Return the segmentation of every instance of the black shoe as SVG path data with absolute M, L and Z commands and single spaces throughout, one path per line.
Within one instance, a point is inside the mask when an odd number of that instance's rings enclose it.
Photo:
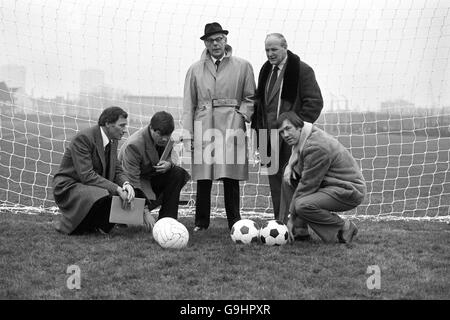
M 311 241 L 312 239 L 313 238 L 309 235 L 295 235 L 294 238 L 295 241 Z

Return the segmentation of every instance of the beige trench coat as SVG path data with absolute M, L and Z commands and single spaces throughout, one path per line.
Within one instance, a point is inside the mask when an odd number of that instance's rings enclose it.
M 248 163 L 246 127 L 245 123 L 250 121 L 254 108 L 253 96 L 256 88 L 252 66 L 247 60 L 232 56 L 231 47 L 227 45 L 225 55 L 217 70 L 207 50 L 205 48 L 200 60 L 190 67 L 186 76 L 184 89 L 183 114 L 183 128 L 193 141 L 193 150 L 191 154 L 192 174 L 192 180 L 198 180 L 202 179 L 215 180 L 222 178 L 230 178 L 238 180 L 248 180 Z

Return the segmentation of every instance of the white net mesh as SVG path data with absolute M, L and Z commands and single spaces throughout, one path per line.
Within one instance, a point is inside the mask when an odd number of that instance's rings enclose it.
M 183 83 L 188 67 L 199 58 L 205 44 L 199 39 L 206 23 L 216 21 L 229 31 L 228 40 L 234 54 L 250 61 L 257 76 L 265 60 L 264 43 L 265 35 L 274 32 L 284 33 L 289 49 L 314 68 L 324 99 L 324 109 L 318 121 L 319 126 L 340 139 L 359 161 L 366 179 L 369 193 L 364 203 L 351 213 L 358 217 L 416 219 L 448 219 L 450 207 L 450 177 L 449 172 L 450 126 L 450 6 L 448 1 L 297 1 L 230 1 L 215 3 L 194 0 L 122 1 L 48 1 L 44 2 L 3 0 L 0 4 L 0 91 L 0 209 L 33 212 L 55 210 L 52 195 L 51 182 L 65 148 L 73 135 L 81 129 L 95 124 L 102 109 L 111 105 L 119 105 L 129 112 L 130 133 L 145 125 L 156 111 L 165 110 L 173 114 L 179 127 L 181 123 Z M 259 174 L 259 165 L 250 163 L 250 180 L 241 183 L 241 206 L 244 214 L 273 215 L 267 176 Z M 223 185 L 215 183 L 213 189 L 213 205 L 217 214 L 223 214 Z M 188 201 L 191 209 L 195 195 L 195 183 L 190 182 L 183 191 L 182 200 Z

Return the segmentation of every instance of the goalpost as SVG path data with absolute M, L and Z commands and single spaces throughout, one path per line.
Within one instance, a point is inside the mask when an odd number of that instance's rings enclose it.
M 450 207 L 450 4 L 446 1 L 373 1 L 369 0 L 267 1 L 237 0 L 216 3 L 200 0 L 60 1 L 2 0 L 0 4 L 0 159 L 0 210 L 31 213 L 47 211 L 57 213 L 52 194 L 52 179 L 70 139 L 79 130 L 95 124 L 102 109 L 112 105 L 119 105 L 128 112 L 130 133 L 146 125 L 156 111 L 164 110 L 173 114 L 179 129 L 182 123 L 182 97 L 185 74 L 190 65 L 199 59 L 204 46 L 200 38 L 206 23 L 216 21 L 229 31 L 228 42 L 233 48 L 233 54 L 248 60 L 253 66 L 256 81 L 265 58 L 264 43 L 266 34 L 276 32 L 284 34 L 288 43 L 288 48 L 313 68 L 324 98 L 324 107 L 317 124 L 342 142 L 358 160 L 367 182 L 368 194 L 363 204 L 347 213 L 357 218 L 386 219 L 414 219 L 450 221 Z M 241 207 L 243 216 L 273 217 L 268 178 L 250 153 L 250 180 L 241 182 Z M 183 211 L 192 215 L 196 184 L 190 181 L 182 191 Z M 215 214 L 224 216 L 222 183 L 213 183 L 212 204 Z

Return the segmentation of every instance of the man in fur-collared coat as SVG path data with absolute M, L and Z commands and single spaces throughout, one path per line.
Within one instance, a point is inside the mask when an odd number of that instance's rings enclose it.
M 290 156 L 291 148 L 278 136 L 275 123 L 280 114 L 293 110 L 302 120 L 312 123 L 316 121 L 323 107 L 323 101 L 320 88 L 316 80 L 314 70 L 296 55 L 287 49 L 287 42 L 283 35 L 276 33 L 268 34 L 265 41 L 265 48 L 268 61 L 262 66 L 259 76 L 256 98 L 257 102 L 255 111 L 252 120 L 252 127 L 258 132 L 257 137 L 258 148 L 261 155 L 262 164 L 268 166 L 269 181 L 274 211 L 275 219 L 279 217 L 280 195 L 282 171 Z M 274 129 L 272 137 L 276 137 L 277 141 L 271 141 L 270 129 Z M 268 129 L 267 135 L 263 135 L 261 129 Z M 264 162 L 264 158 L 268 159 L 270 156 L 270 163 Z

